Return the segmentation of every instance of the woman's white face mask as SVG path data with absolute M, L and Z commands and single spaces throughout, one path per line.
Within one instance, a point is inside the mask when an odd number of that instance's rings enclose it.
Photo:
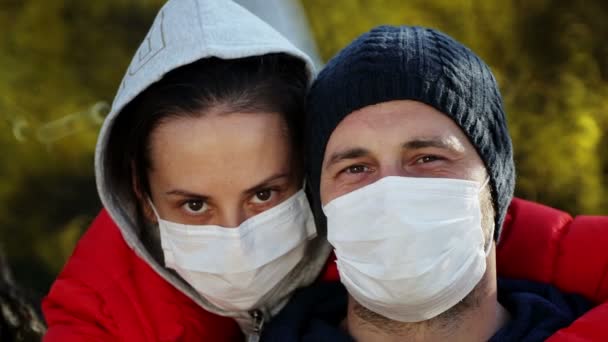
M 316 235 L 314 219 L 304 191 L 300 190 L 288 199 L 274 207 L 248 219 L 236 228 L 228 228 L 212 225 L 188 225 L 163 220 L 152 206 L 158 219 L 161 242 L 166 267 L 173 269 L 206 299 L 219 308 L 230 311 L 250 310 L 292 270 L 304 256 L 308 240 L 313 239 Z

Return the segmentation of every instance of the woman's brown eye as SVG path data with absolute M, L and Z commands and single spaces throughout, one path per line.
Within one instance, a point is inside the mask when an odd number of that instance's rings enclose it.
M 272 190 L 268 189 L 266 190 L 264 190 L 256 192 L 253 201 L 255 203 L 263 203 L 268 201 L 272 198 L 273 192 Z
M 184 206 L 186 210 L 190 213 L 195 214 L 199 214 L 203 212 L 207 209 L 206 203 L 202 200 L 190 200 L 186 202 Z

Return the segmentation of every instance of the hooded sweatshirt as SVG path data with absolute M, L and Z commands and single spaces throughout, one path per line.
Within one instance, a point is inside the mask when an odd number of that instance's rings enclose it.
M 110 177 L 109 167 L 106 163 L 108 140 L 116 118 L 125 106 L 139 94 L 170 71 L 203 58 L 216 57 L 223 59 L 235 59 L 274 53 L 286 53 L 305 61 L 310 79 L 314 73 L 313 65 L 309 57 L 294 46 L 266 23 L 234 2 L 225 0 L 170 0 L 159 11 L 147 35 L 136 52 L 126 72 L 113 102 L 111 111 L 103 123 L 96 148 L 95 161 L 95 171 L 97 187 L 102 203 L 118 227 L 127 245 L 161 277 L 209 312 L 236 319 L 245 335 L 253 330 L 254 321 L 249 312 L 227 311 L 214 306 L 175 273 L 164 266 L 163 257 L 157 254 L 161 250 L 157 227 L 137 227 L 136 205 L 130 200 L 129 189 L 117 186 L 118 182 Z M 317 237 L 309 243 L 305 256 L 285 278 L 262 298 L 256 307 L 266 320 L 275 315 L 285 304 L 295 289 L 308 285 L 316 279 L 326 262 L 330 249 L 323 232 L 319 231 Z M 153 230 L 151 239 L 142 239 L 140 232 L 143 228 Z

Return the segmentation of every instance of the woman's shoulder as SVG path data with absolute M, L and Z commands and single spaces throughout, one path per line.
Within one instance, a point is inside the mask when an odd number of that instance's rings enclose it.
M 215 339 L 226 340 L 234 340 L 240 336 L 240 332 L 235 322 L 231 319 L 214 315 L 204 310 L 161 277 L 126 244 L 119 229 L 106 211 L 102 210 L 78 243 L 72 255 L 54 283 L 42 306 L 49 328 L 50 340 L 78 340 L 83 336 L 96 336 L 102 339 L 120 337 L 130 341 L 154 340 L 161 336 L 171 340 L 196 336 L 204 336 Z
M 137 256 L 126 244 L 119 229 L 106 210 L 102 209 L 78 242 L 60 274 L 58 279 L 65 278 L 76 279 L 81 282 L 99 290 L 109 286 L 125 275 L 133 272 Z

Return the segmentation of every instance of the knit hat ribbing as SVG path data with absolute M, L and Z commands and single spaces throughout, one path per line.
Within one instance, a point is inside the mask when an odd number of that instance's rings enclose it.
M 508 132 L 501 96 L 495 79 L 488 66 L 470 50 L 450 37 L 436 30 L 420 27 L 398 26 L 380 26 L 359 37 L 332 59 L 317 77 L 309 93 L 307 125 L 307 175 L 312 194 L 315 211 L 321 214 L 320 191 L 320 175 L 327 142 L 340 121 L 354 111 L 370 105 L 396 100 L 416 100 L 429 105 L 450 117 L 465 133 L 483 161 L 488 171 L 496 215 L 495 241 L 499 236 L 501 227 L 514 192 L 515 176 L 511 139 Z

